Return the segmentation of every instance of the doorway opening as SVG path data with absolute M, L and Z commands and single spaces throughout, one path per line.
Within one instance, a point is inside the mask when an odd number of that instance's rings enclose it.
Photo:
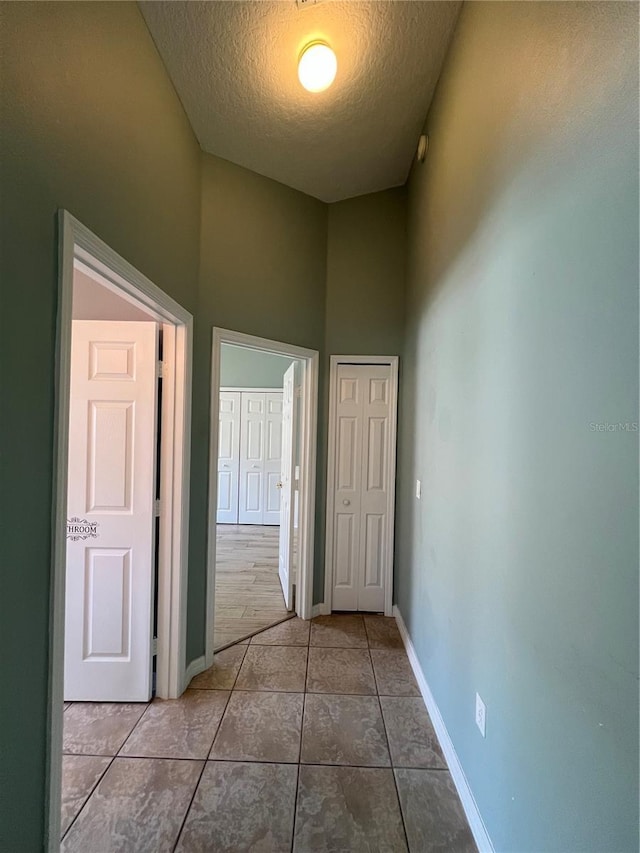
M 185 688 L 186 607 L 192 322 L 191 315 L 65 211 L 59 213 L 59 294 L 56 393 L 56 454 L 53 502 L 54 583 L 52 593 L 52 656 L 50 682 L 50 741 L 48 847 L 57 851 L 60 839 L 63 714 L 70 701 L 127 703 L 148 701 L 153 693 L 160 698 L 178 698 Z
M 312 615 L 313 560 L 317 414 L 318 352 L 224 329 L 213 328 L 207 611 L 207 645 L 204 666 L 211 666 L 214 652 L 294 615 L 307 619 Z

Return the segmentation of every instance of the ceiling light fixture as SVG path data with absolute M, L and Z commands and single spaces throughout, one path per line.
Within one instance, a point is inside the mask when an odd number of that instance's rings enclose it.
M 301 52 L 298 63 L 298 75 L 300 82 L 304 88 L 311 92 L 320 92 L 326 90 L 334 81 L 337 70 L 337 59 L 335 53 L 325 42 L 315 41 L 306 45 Z

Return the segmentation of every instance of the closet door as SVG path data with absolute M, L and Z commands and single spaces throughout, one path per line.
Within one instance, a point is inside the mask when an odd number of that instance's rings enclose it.
M 393 524 L 393 508 L 389 500 L 389 454 L 396 451 L 390 445 L 390 420 L 391 416 L 390 395 L 390 366 L 385 365 L 364 366 L 362 384 L 363 409 L 362 414 L 362 448 L 360 490 L 360 505 L 358 583 L 358 610 L 371 611 L 384 611 L 385 578 L 387 573 L 392 571 L 392 566 L 386 564 L 388 530 Z
M 331 534 L 332 610 L 381 611 L 385 609 L 385 595 L 392 573 L 393 500 L 393 474 L 395 467 L 395 393 L 392 387 L 391 365 L 339 364 L 334 385 L 333 464 L 333 498 Z
M 257 392 L 241 392 L 241 418 L 239 505 L 238 524 L 263 524 L 265 461 L 265 393 Z
M 263 517 L 262 524 L 267 525 L 278 525 L 280 521 L 280 514 L 281 494 L 278 484 L 281 478 L 282 454 L 283 392 L 267 392 L 265 396 L 265 418 L 264 437 L 265 435 L 263 493 Z
M 218 487 L 217 510 L 217 523 L 238 523 L 239 475 L 240 447 L 240 416 L 241 396 L 240 392 L 220 392 L 219 415 Z
M 337 372 L 336 392 L 334 478 L 333 540 L 331 544 L 333 561 L 333 585 L 332 606 L 333 610 L 358 610 L 358 594 L 360 545 L 362 431 L 364 374 L 361 367 L 353 365 L 340 365 Z

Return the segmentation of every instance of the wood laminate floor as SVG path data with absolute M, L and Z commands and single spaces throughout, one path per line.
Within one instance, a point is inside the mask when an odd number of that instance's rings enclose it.
M 233 525 L 223 524 L 217 527 L 215 611 L 215 630 L 214 641 L 216 649 L 237 641 L 280 621 L 289 615 L 286 609 L 278 575 L 279 526 Z

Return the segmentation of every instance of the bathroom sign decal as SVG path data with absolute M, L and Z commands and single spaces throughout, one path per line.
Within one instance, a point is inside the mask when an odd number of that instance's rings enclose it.
M 74 517 L 67 519 L 67 539 L 74 541 L 85 540 L 89 538 L 98 538 L 98 522 L 80 518 Z

